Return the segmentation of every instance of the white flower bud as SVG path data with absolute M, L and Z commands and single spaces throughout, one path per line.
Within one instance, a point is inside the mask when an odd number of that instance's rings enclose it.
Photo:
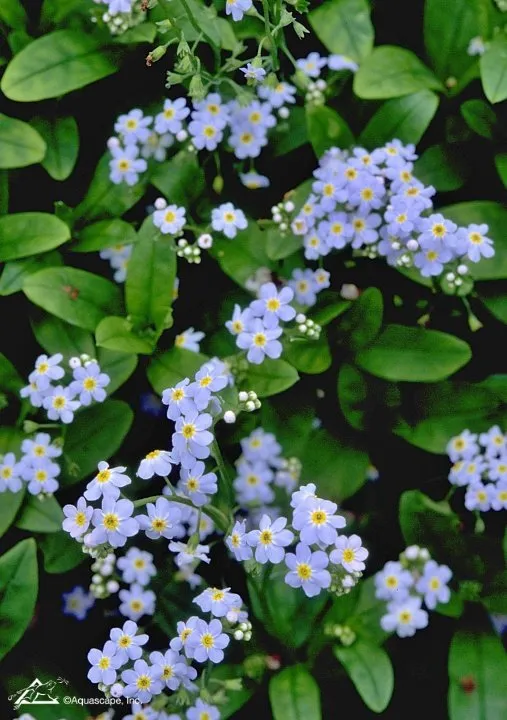
M 466 275 L 468 272 L 468 266 L 464 265 L 465 264 L 460 264 L 457 269 L 458 274 L 461 275 Z
M 279 227 L 280 231 L 285 232 L 288 228 L 288 227 L 287 223 L 283 222 L 279 224 Z
M 244 634 L 244 640 L 247 642 L 251 640 L 252 635 L 253 634 L 249 631 Z
M 162 210 L 166 208 L 167 207 L 167 203 L 165 199 L 161 197 L 158 197 L 154 202 L 154 207 L 158 210 Z
M 112 594 L 117 592 L 119 589 L 119 583 L 115 580 L 111 580 L 107 582 L 106 587 L 108 592 Z
M 182 129 L 176 135 L 176 140 L 180 142 L 184 142 L 188 137 L 188 133 L 186 130 Z
M 356 285 L 352 284 L 343 284 L 340 291 L 340 294 L 343 299 L 352 300 L 359 298 L 359 290 Z
M 455 286 L 459 287 L 460 286 L 462 285 L 462 281 L 461 278 L 456 278 L 456 280 L 454 282 Z
M 290 114 L 290 110 L 286 107 L 282 107 L 278 110 L 278 114 L 281 119 L 286 119 L 288 118 Z
M 255 400 L 257 397 L 257 393 L 253 391 L 249 391 L 248 394 L 248 398 L 251 400 Z
M 108 139 L 107 144 L 108 149 L 111 150 L 120 146 L 120 142 L 118 138 L 116 137 L 112 137 Z
M 84 353 L 80 355 L 80 358 L 83 363 L 92 359 L 90 357 L 88 354 Z
M 405 551 L 404 552 L 405 557 L 409 560 L 415 560 L 418 558 L 420 549 L 417 545 L 414 545 L 407 547 Z
M 236 422 L 236 415 L 233 411 L 229 410 L 225 412 L 223 417 L 224 421 L 228 424 L 232 424 Z
M 278 213 L 279 211 L 278 206 L 272 206 L 271 210 L 271 214 L 274 215 Z
M 426 561 L 430 559 L 430 555 L 428 550 L 425 548 L 420 548 L 419 553 L 419 559 Z
M 282 217 L 277 211 L 273 216 L 273 221 L 278 224 L 282 222 Z
M 295 204 L 291 201 L 287 201 L 284 206 L 285 211 L 289 213 L 293 212 L 295 208 Z
M 327 83 L 322 79 L 318 79 L 315 84 L 316 88 L 321 91 L 324 91 L 327 87 Z
M 102 578 L 100 574 L 94 574 L 92 577 L 92 582 L 96 584 L 100 584 L 102 580 Z
M 298 313 L 295 318 L 296 323 L 300 324 L 305 322 L 306 320 L 306 316 L 302 313 Z
M 74 369 L 81 366 L 81 362 L 80 358 L 75 356 L 69 359 L 69 368 Z
M 108 576 L 112 574 L 114 569 L 112 565 L 108 563 L 104 563 L 104 564 L 100 569 L 100 574 L 104 577 Z
M 298 325 L 298 330 L 302 333 L 306 333 L 307 331 L 307 325 L 305 324 L 302 324 Z
M 235 640 L 239 641 L 243 639 L 244 637 L 244 633 L 240 630 L 236 630 L 233 636 Z
M 213 239 L 211 235 L 208 233 L 207 233 L 200 235 L 197 241 L 199 247 L 203 249 L 207 249 L 213 246 Z
M 122 697 L 124 687 L 122 683 L 116 682 L 111 686 L 110 691 L 111 696 L 115 698 L 119 698 Z
M 410 239 L 407 243 L 407 249 L 411 251 L 417 251 L 419 248 L 419 243 L 414 239 Z
M 255 410 L 255 406 L 254 402 L 249 400 L 246 404 L 246 409 L 248 412 L 252 412 Z
M 452 283 L 455 279 L 456 277 L 454 273 L 450 272 L 448 273 L 447 273 L 445 277 L 448 282 Z
M 255 408 L 256 410 L 260 409 L 261 405 L 261 401 L 258 399 L 257 398 L 254 402 Z
M 244 391 L 240 391 L 238 395 L 238 401 L 242 403 L 247 402 L 248 398 L 248 393 Z

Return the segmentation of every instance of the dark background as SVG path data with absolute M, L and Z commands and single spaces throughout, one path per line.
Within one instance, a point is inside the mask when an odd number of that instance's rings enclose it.
M 77 120 L 82 141 L 78 163 L 70 179 L 61 184 L 51 180 L 40 166 L 10 173 L 10 212 L 36 210 L 51 212 L 56 200 L 73 207 L 81 200 L 118 115 L 134 107 L 143 107 L 164 96 L 165 71 L 171 66 L 169 56 L 147 70 L 144 61 L 148 46 L 139 46 L 126 52 L 120 73 L 58 100 L 29 105 L 15 104 L 0 98 L 1 111 L 27 120 L 35 115 L 74 114 Z M 97 694 L 86 680 L 88 648 L 102 646 L 113 623 L 116 600 L 98 601 L 84 624 L 62 614 L 61 594 L 80 584 L 86 587 L 91 579 L 87 562 L 64 576 L 42 574 L 38 606 L 34 620 L 24 638 L 2 663 L 1 678 L 25 672 L 32 663 L 50 670 L 55 668 L 73 683 L 83 698 Z M 344 506 L 358 516 L 369 512 L 369 522 L 361 532 L 371 553 L 367 573 L 375 573 L 388 559 L 396 559 L 404 544 L 397 522 L 399 496 L 403 490 L 417 487 L 438 500 L 446 494 L 448 459 L 422 452 L 389 434 L 380 426 L 366 438 L 372 460 L 380 471 L 380 481 L 368 484 Z M 429 627 L 411 639 L 391 638 L 386 645 L 394 664 L 396 684 L 393 700 L 381 717 L 398 720 L 417 704 L 417 714 L 430 713 L 437 720 L 446 718 L 448 644 L 457 623 L 432 612 Z M 473 346 L 473 360 L 458 377 L 475 381 L 506 369 L 503 351 L 507 337 L 505 328 L 478 305 L 473 309 L 485 325 L 478 333 L 470 333 L 460 300 L 438 296 L 431 318 L 431 326 L 459 335 Z M 380 262 L 359 261 L 351 270 L 345 270 L 342 253 L 326 263 L 336 290 L 345 282 L 353 282 L 363 289 L 372 285 L 381 288 L 386 304 L 386 319 L 414 325 L 420 314 L 415 304 L 422 298 L 429 298 L 429 293 Z M 182 295 L 175 309 L 175 331 L 191 326 L 212 331 L 222 298 L 238 290 L 209 257 L 198 266 L 179 263 Z M 271 177 L 271 189 L 249 194 L 235 179 L 233 165 L 225 163 L 225 201 L 230 199 L 255 216 L 269 216 L 269 209 L 287 191 L 309 177 L 315 166 L 315 157 L 309 146 L 274 161 L 267 150 L 256 168 Z M 116 393 L 136 409 L 136 420 L 120 460 L 133 463 L 154 447 L 165 447 L 169 439 L 167 423 L 146 410 L 150 392 L 144 370 L 146 359 L 142 357 L 135 375 Z M 493 155 L 505 149 L 506 136 L 500 129 L 494 144 L 478 137 L 466 144 L 469 179 L 460 191 L 438 195 L 437 204 L 480 199 L 504 201 L 504 190 L 494 168 Z M 373 17 L 377 44 L 391 44 L 409 48 L 425 60 L 422 26 L 422 0 L 378 0 L 374 5 Z M 39 351 L 28 322 L 35 310 L 20 293 L 2 299 L 0 318 L 0 347 L 24 376 L 28 374 Z M 359 720 L 377 716 L 366 709 L 349 680 L 338 675 L 336 661 L 326 654 L 315 668 L 322 688 L 323 718 L 336 718 L 345 710 Z M 317 403 L 317 414 L 330 432 L 344 424 L 336 401 L 335 384 L 338 361 L 324 376 L 306 377 L 296 388 L 302 403 Z M 476 80 L 458 100 L 442 99 L 439 112 L 419 147 L 420 152 L 443 139 L 447 117 L 454 115 L 463 99 L 481 96 Z M 334 105 L 358 135 L 378 105 L 353 99 L 350 82 Z M 256 699 L 234 716 L 239 719 L 271 717 L 266 693 L 259 693 Z M 109 265 L 94 255 L 69 255 L 69 263 L 110 277 Z M 127 219 L 140 223 L 157 192 L 153 191 L 127 214 Z M 247 598 L 237 566 L 227 566 L 224 579 Z M 265 650 L 289 660 L 285 650 L 255 627 L 256 635 L 263 640 Z M 314 37 L 309 41 L 292 43 L 292 51 L 299 57 L 316 48 Z M 37 32 L 38 0 L 27 0 L 34 36 Z M 13 712 L 6 698 L 0 695 L 0 718 L 11 718 Z M 499 518 L 487 518 L 487 533 L 500 536 Z M 24 535 L 13 530 L 0 547 L 2 551 Z M 220 555 L 206 572 L 210 582 L 222 566 Z M 61 503 L 74 502 L 79 491 L 72 489 L 61 494 Z M 394 293 L 404 297 L 404 307 L 395 309 L 392 300 Z M 315 400 L 315 387 L 327 389 L 325 400 Z M 162 348 L 173 344 L 173 329 L 162 340 Z M 3 424 L 10 422 L 9 409 L 2 419 Z M 167 641 L 159 634 L 160 648 Z M 498 110 L 505 119 L 505 107 Z

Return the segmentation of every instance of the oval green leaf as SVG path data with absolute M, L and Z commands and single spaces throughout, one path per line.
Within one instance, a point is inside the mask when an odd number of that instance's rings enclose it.
M 147 369 L 147 373 L 148 379 L 154 390 L 161 395 L 165 389 L 173 386 L 183 379 L 196 373 L 199 369 L 209 358 L 205 355 L 182 348 L 174 347 L 155 358 L 151 361 Z
M 30 256 L 53 249 L 61 245 L 70 238 L 70 231 L 68 226 L 56 216 L 44 213 L 37 213 L 29 212 L 6 215 L 0 217 L 0 261 L 11 260 Z
M 317 683 L 305 667 L 300 664 L 284 669 L 270 680 L 269 689 L 270 702 L 274 720 L 321 720 L 322 716 L 321 712 L 320 695 Z
M 47 148 L 45 157 L 42 163 L 43 167 L 54 180 L 63 181 L 71 175 L 78 157 L 79 149 L 79 133 L 77 123 L 73 117 L 62 117 L 51 121 L 39 118 L 31 121 L 45 141 Z
M 424 89 L 443 90 L 440 82 L 435 76 L 411 51 L 398 47 L 386 45 L 376 48 L 362 63 L 354 79 L 354 92 L 361 99 L 385 99 L 412 94 Z
M 361 134 L 359 140 L 360 144 L 372 150 L 396 138 L 403 143 L 412 143 L 416 144 L 420 141 L 431 122 L 437 110 L 439 103 L 438 95 L 429 90 L 420 90 L 422 91 L 399 98 L 390 99 L 382 105 L 372 117 Z
M 482 83 L 485 95 L 490 102 L 494 104 L 501 102 L 507 98 L 507 36 L 501 31 L 488 45 L 487 49 L 480 59 L 480 70 Z
M 137 235 L 131 224 L 118 218 L 108 219 L 98 221 L 87 226 L 80 232 L 77 242 L 71 248 L 72 251 L 81 253 L 98 251 L 112 246 L 133 244 L 137 240 Z
M 38 496 L 28 495 L 16 520 L 16 527 L 30 532 L 47 533 L 57 532 L 61 529 L 64 516 L 61 508 L 58 502 L 54 496 L 45 497 L 42 502 Z
M 363 640 L 356 640 L 350 647 L 334 646 L 333 651 L 336 657 L 344 667 L 362 699 L 369 709 L 378 713 L 383 711 L 388 705 L 391 699 L 394 687 L 394 672 L 389 656 L 382 648 Z
M 99 322 L 107 315 L 120 309 L 121 303 L 120 291 L 117 286 L 104 278 L 82 270 L 69 267 L 45 269 L 26 278 L 23 287 L 23 291 L 31 301 L 45 310 L 71 324 L 87 330 L 94 331 Z
M 257 365 L 249 364 L 246 376 L 240 384 L 242 389 L 247 390 L 254 388 L 258 396 L 262 398 L 271 396 L 282 392 L 293 386 L 300 379 L 297 370 L 291 365 L 283 359 L 273 360 L 267 357 L 261 365 Z
M 366 0 L 327 0 L 309 14 L 309 22 L 321 42 L 333 53 L 344 55 L 355 61 L 359 62 L 372 51 L 374 39 L 374 30 L 370 17 L 370 9 Z
M 3 76 L 0 86 L 4 94 L 11 100 L 21 102 L 33 102 L 61 96 L 101 79 L 115 72 L 117 68 L 111 58 L 103 52 L 93 35 L 71 30 L 58 30 L 33 41 L 11 60 Z
M 40 162 L 44 159 L 46 152 L 46 144 L 40 134 L 28 124 L 0 113 L 0 169 L 20 168 Z
M 0 626 L 0 660 L 18 643 L 31 621 L 34 612 L 38 591 L 38 573 L 35 541 L 31 538 L 22 541 L 5 553 L 0 559 L 0 615 L 2 619 Z

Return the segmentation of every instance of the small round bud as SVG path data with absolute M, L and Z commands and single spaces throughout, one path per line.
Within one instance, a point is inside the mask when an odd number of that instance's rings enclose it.
M 238 641 L 242 640 L 244 637 L 244 633 L 240 630 L 236 630 L 233 635 L 234 639 Z
M 306 320 L 306 316 L 302 313 L 298 313 L 295 318 L 296 323 L 300 324 L 305 322 Z
M 100 584 L 102 580 L 102 578 L 100 574 L 94 574 L 92 577 L 92 582 L 96 584 Z
M 254 402 L 255 408 L 256 410 L 260 409 L 261 405 L 261 401 L 258 399 L 252 402 Z
M 407 249 L 411 251 L 417 251 L 419 248 L 419 244 L 416 239 L 412 239 L 407 242 Z
M 158 210 L 162 210 L 166 208 L 167 207 L 167 203 L 165 199 L 161 197 L 158 197 L 154 202 L 154 207 Z
M 257 393 L 253 391 L 249 391 L 248 394 L 248 398 L 251 400 L 255 400 L 257 397 Z
M 246 404 L 246 410 L 249 412 L 251 412 L 255 410 L 255 405 L 253 401 L 249 400 Z
M 186 130 L 182 129 L 176 135 L 176 140 L 180 142 L 184 142 L 188 137 L 188 133 Z
M 285 211 L 289 213 L 293 212 L 295 208 L 295 204 L 291 201 L 287 201 L 284 205 L 284 207 Z
M 287 223 L 283 222 L 281 224 L 280 222 L 279 229 L 283 232 L 285 232 L 288 228 L 288 227 Z
M 112 574 L 114 569 L 112 564 L 107 563 L 103 563 L 105 564 L 100 568 L 100 574 L 104 577 L 106 577 Z
M 282 217 L 278 212 L 273 215 L 273 221 L 278 224 L 282 222 Z
M 465 264 L 460 264 L 457 269 L 458 274 L 461 275 L 466 275 L 468 272 L 468 266 L 464 265 Z
M 278 114 L 281 119 L 288 119 L 288 118 L 290 114 L 290 110 L 286 107 L 282 107 L 278 110 Z
M 207 249 L 213 246 L 213 239 L 211 235 L 212 234 L 207 233 L 200 235 L 197 241 L 199 247 L 203 249 Z
M 110 693 L 112 697 L 117 698 L 123 697 L 122 696 L 124 687 L 122 683 L 117 682 L 112 685 L 110 689 Z
M 419 553 L 419 558 L 422 560 L 426 561 L 430 559 L 430 555 L 428 550 L 425 548 L 420 548 Z
M 236 422 L 236 415 L 233 411 L 229 410 L 225 412 L 223 417 L 224 421 L 228 424 L 232 424 Z
M 90 357 L 88 354 L 84 353 L 80 355 L 80 358 L 83 363 L 92 359 Z
M 252 635 L 253 634 L 249 631 L 244 634 L 244 640 L 247 642 L 251 640 Z
M 120 142 L 118 138 L 116 137 L 112 137 L 108 139 L 107 144 L 108 149 L 111 150 L 120 146 Z
M 462 281 L 461 278 L 456 278 L 456 280 L 454 282 L 455 286 L 459 287 L 460 286 L 462 285 Z
M 307 325 L 305 324 L 301 324 L 297 326 L 299 327 L 298 328 L 299 332 L 304 333 L 308 332 L 307 331 Z
M 322 79 L 318 79 L 315 84 L 316 88 L 321 91 L 324 91 L 327 87 L 327 83 Z
M 359 290 L 356 285 L 352 284 L 343 284 L 340 291 L 340 294 L 343 299 L 349 300 L 353 300 L 360 296 Z
M 447 273 L 445 277 L 448 282 L 452 283 L 455 279 L 456 277 L 454 273 L 450 272 L 448 273 Z
M 279 211 L 278 206 L 272 206 L 271 210 L 271 214 L 274 215 L 278 213 Z
M 242 403 L 247 402 L 248 398 L 248 393 L 244 391 L 240 391 L 238 395 L 238 401 Z
M 106 587 L 108 592 L 112 594 L 117 592 L 119 589 L 119 583 L 115 580 L 111 580 L 107 582 Z
M 419 554 L 419 548 L 416 544 L 411 546 L 407 547 L 404 552 L 405 557 L 409 560 L 415 560 L 418 558 Z
M 69 368 L 74 369 L 81 366 L 81 361 L 79 357 L 73 357 L 69 359 Z
M 398 241 L 394 241 L 391 243 L 393 251 L 394 250 L 399 250 L 401 246 L 399 242 Z

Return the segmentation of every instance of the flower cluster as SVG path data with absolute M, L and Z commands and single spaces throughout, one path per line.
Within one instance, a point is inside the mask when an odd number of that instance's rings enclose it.
M 445 565 L 439 565 L 431 559 L 428 550 L 414 545 L 407 548 L 400 556 L 399 561 L 389 561 L 375 577 L 375 593 L 377 598 L 387 602 L 387 612 L 380 620 L 382 628 L 387 632 L 396 632 L 399 637 L 413 636 L 417 630 L 425 628 L 428 623 L 428 611 L 422 608 L 423 602 L 428 610 L 434 610 L 438 604 L 447 604 L 450 599 L 450 591 L 448 584 L 452 577 L 452 571 Z
M 495 254 L 492 242 L 487 236 L 488 226 L 471 224 L 468 228 L 460 227 L 440 214 L 432 212 L 433 187 L 424 185 L 414 177 L 413 172 L 416 156 L 413 145 L 404 146 L 398 139 L 371 152 L 359 147 L 350 152 L 333 148 L 324 154 L 314 175 L 312 191 L 291 223 L 292 232 L 302 237 L 306 259 L 315 260 L 327 255 L 333 250 L 349 246 L 354 250 L 369 257 L 383 256 L 390 265 L 404 268 L 416 267 L 423 277 L 444 276 L 452 287 L 459 287 L 469 271 L 468 262 L 477 263 L 482 257 L 489 258 Z
M 114 246 L 103 250 L 99 254 L 102 259 L 109 260 L 110 266 L 115 272 L 113 276 L 115 281 L 118 283 L 124 282 L 126 278 L 128 265 L 132 251 L 133 246 L 130 244 L 118 244 Z
M 121 35 L 129 29 L 136 26 L 145 20 L 146 16 L 143 0 L 92 0 L 99 6 L 104 5 L 108 7 L 105 12 L 91 15 L 92 22 L 98 22 L 99 18 L 109 29 L 112 36 Z
M 497 511 L 507 509 L 507 437 L 496 424 L 485 433 L 475 434 L 466 429 L 459 435 L 451 439 L 447 447 L 447 451 L 449 458 L 453 464 L 449 474 L 449 481 L 453 486 L 466 487 L 465 505 L 468 510 L 485 512 L 491 510 Z
M 37 433 L 33 439 L 27 438 L 21 444 L 21 457 L 18 462 L 13 452 L 9 452 L 0 458 L 0 493 L 7 491 L 18 492 L 24 486 L 31 495 L 40 496 L 52 495 L 59 487 L 57 479 L 60 473 L 60 466 L 53 460 L 62 454 L 62 449 L 56 442 L 52 442 L 49 433 Z
M 274 359 L 279 358 L 282 353 L 282 345 L 279 339 L 283 332 L 280 322 L 287 322 L 294 319 L 297 311 L 290 305 L 295 293 L 289 287 L 285 287 L 278 291 L 274 283 L 266 283 L 260 287 L 257 299 L 252 301 L 245 311 L 235 304 L 233 318 L 225 324 L 230 333 L 236 336 L 236 344 L 241 349 L 247 351 L 247 359 L 249 363 L 260 364 L 267 357 Z
M 106 397 L 105 387 L 111 382 L 108 375 L 101 372 L 98 362 L 85 354 L 70 359 L 69 363 L 73 379 L 65 386 L 60 383 L 53 386 L 53 382 L 62 381 L 65 375 L 65 371 L 61 365 L 63 354 L 58 353 L 49 357 L 44 354 L 37 358 L 34 369 L 28 377 L 29 384 L 20 390 L 21 398 L 28 398 L 32 406 L 36 408 L 44 407 L 47 412 L 48 419 L 66 424 L 72 423 L 76 411 L 82 406 L 87 406 L 94 402 L 103 402 Z
M 269 563 L 277 565 L 284 561 L 287 569 L 285 581 L 290 587 L 301 588 L 309 598 L 318 595 L 322 589 L 327 589 L 338 595 L 348 593 L 362 575 L 368 553 L 357 535 L 348 536 L 338 534 L 338 530 L 346 526 L 345 518 L 337 513 L 338 508 L 336 503 L 317 497 L 315 484 L 311 483 L 294 491 L 291 497 L 292 519 L 291 530 L 288 524 L 288 519 L 282 515 L 273 518 L 272 508 L 261 515 L 258 526 L 247 532 L 247 520 L 237 519 L 230 535 L 226 539 L 226 544 L 237 561 L 253 561 L 262 565 Z M 271 471 L 267 462 L 272 462 L 278 453 L 273 447 L 273 435 L 263 433 L 249 437 L 243 447 L 254 447 L 260 461 L 264 457 L 265 467 L 259 462 L 244 479 L 240 476 L 235 483 L 236 490 L 240 489 L 243 495 L 244 486 L 251 502 L 248 487 L 251 478 L 254 486 L 261 486 L 256 498 L 262 503 L 270 502 L 271 498 L 268 475 Z M 286 548 L 295 545 L 294 552 L 287 552 Z M 265 460 L 272 454 L 271 460 Z

